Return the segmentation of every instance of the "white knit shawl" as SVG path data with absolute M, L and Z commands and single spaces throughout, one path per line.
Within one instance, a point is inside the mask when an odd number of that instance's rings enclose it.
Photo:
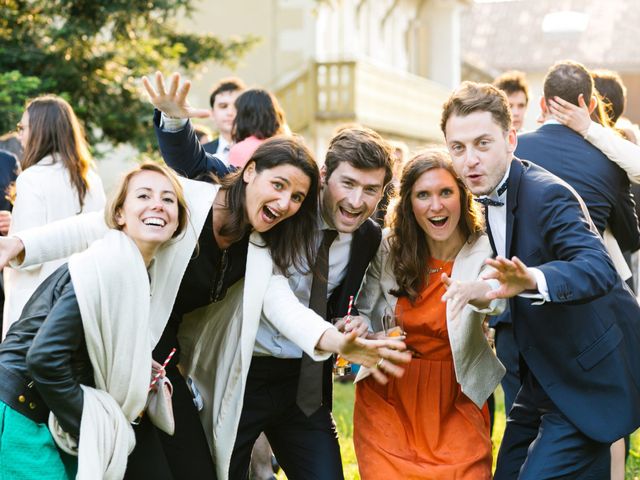
M 124 475 L 128 455 L 136 444 L 130 422 L 138 416 L 145 406 L 150 378 L 153 343 L 151 331 L 163 331 L 167 319 L 155 320 L 163 325 L 153 325 L 153 319 L 149 319 L 150 295 L 149 275 L 140 252 L 133 241 L 121 231 L 109 230 L 103 239 L 96 241 L 85 251 L 69 258 L 69 269 L 81 314 L 87 348 L 93 369 L 96 389 L 83 386 L 84 402 L 80 432 L 80 443 L 77 449 L 79 460 L 77 479 L 121 479 Z M 74 451 L 73 445 L 69 445 L 69 436 L 59 434 L 61 429 L 50 419 L 52 433 L 63 449 Z

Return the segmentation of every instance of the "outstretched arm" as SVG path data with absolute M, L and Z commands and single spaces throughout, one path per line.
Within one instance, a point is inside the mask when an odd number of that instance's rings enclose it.
M 219 176 L 224 176 L 230 171 L 221 160 L 214 156 L 205 152 L 197 138 L 189 118 L 203 118 L 209 115 L 208 110 L 192 108 L 189 104 L 187 98 L 191 83 L 187 80 L 180 86 L 180 75 L 175 73 L 170 77 L 169 89 L 165 88 L 164 78 L 159 71 L 155 76 L 155 88 L 145 76 L 142 81 L 152 103 L 157 110 L 154 113 L 154 125 L 161 153 L 167 165 L 183 176 L 193 179 L 212 172 Z M 164 128 L 162 113 L 166 115 L 172 123 L 177 123 L 178 127 L 174 129 Z

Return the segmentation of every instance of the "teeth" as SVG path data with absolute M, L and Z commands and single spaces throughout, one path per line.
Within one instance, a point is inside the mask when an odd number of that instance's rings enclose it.
M 268 215 L 274 219 L 279 217 L 281 215 L 268 206 L 265 206 L 265 210 Z
M 446 220 L 447 217 L 445 216 L 441 216 L 443 217 L 431 217 L 430 221 L 435 221 L 437 222 Z
M 146 225 L 151 225 L 163 227 L 166 225 L 166 221 L 162 219 L 154 217 L 149 217 L 151 218 L 144 219 L 143 222 Z

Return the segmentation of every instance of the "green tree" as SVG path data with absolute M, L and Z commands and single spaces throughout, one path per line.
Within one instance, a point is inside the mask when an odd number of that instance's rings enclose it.
M 56 93 L 66 98 L 83 121 L 93 140 L 107 140 L 115 143 L 130 142 L 143 151 L 151 151 L 155 145 L 150 119 L 150 108 L 142 98 L 138 78 L 158 70 L 169 71 L 179 67 L 193 71 L 208 59 L 231 66 L 258 40 L 254 37 L 237 38 L 223 41 L 212 35 L 180 32 L 174 20 L 178 14 L 191 15 L 193 0 L 0 0 L 0 133 L 13 129 L 21 114 L 26 99 L 42 93 Z

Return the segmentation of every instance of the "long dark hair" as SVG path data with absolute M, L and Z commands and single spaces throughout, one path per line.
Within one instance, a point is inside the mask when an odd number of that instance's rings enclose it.
M 27 105 L 26 110 L 28 114 L 29 132 L 21 165 L 23 171 L 36 164 L 47 155 L 57 154 L 69 173 L 71 182 L 77 192 L 80 208 L 83 208 L 85 196 L 89 187 L 87 177 L 92 160 L 84 134 L 84 131 L 71 106 L 62 98 L 55 95 L 45 95 L 31 100 Z
M 277 136 L 269 139 L 258 147 L 243 169 L 225 177 L 220 182 L 227 193 L 225 206 L 229 212 L 228 222 L 219 230 L 221 235 L 239 239 L 252 229 L 246 213 L 246 184 L 243 179 L 243 171 L 253 162 L 257 173 L 282 165 L 291 165 L 301 170 L 310 180 L 309 190 L 296 214 L 280 222 L 269 230 L 261 234 L 270 250 L 274 264 L 285 275 L 292 267 L 300 273 L 306 273 L 314 263 L 316 234 L 318 227 L 319 170 L 312 154 L 300 138 L 293 136 Z
M 235 142 L 239 142 L 250 136 L 254 136 L 260 139 L 266 139 L 278 134 L 283 133 L 283 129 L 285 124 L 285 115 L 276 98 L 268 91 L 261 89 L 254 88 L 245 91 L 235 100 L 236 115 L 233 126 L 232 136 Z
M 448 152 L 440 147 L 431 147 L 418 152 L 405 166 L 402 173 L 399 197 L 392 210 L 390 223 L 392 232 L 389 237 L 390 249 L 390 256 L 398 289 L 390 292 L 397 296 L 407 296 L 413 304 L 428 278 L 426 274 L 426 267 L 430 254 L 425 233 L 416 221 L 412 206 L 412 188 L 424 172 L 435 169 L 443 169 L 449 172 L 455 180 L 459 188 L 460 194 L 461 215 L 459 225 L 465 238 L 469 241 L 475 240 L 483 232 L 483 217 L 471 194 L 454 171 Z

